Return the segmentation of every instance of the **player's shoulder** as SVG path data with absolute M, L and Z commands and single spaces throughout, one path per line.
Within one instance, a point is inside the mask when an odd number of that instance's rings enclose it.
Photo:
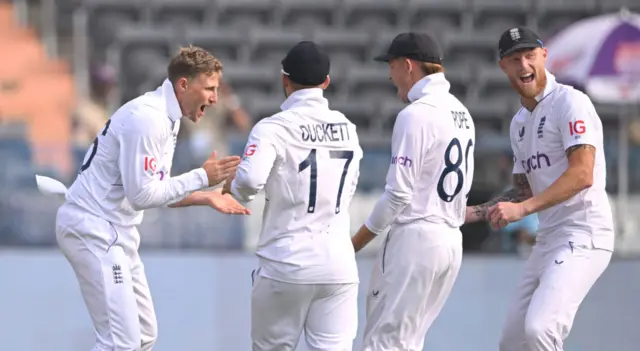
M 581 91 L 571 86 L 563 84 L 558 84 L 556 94 L 554 106 L 557 110 L 565 112 L 577 109 L 586 109 L 594 108 L 593 104 L 591 100 L 588 95 Z
M 161 108 L 156 102 L 149 103 L 150 98 L 144 95 L 124 104 L 112 115 L 111 120 L 113 125 L 120 125 L 123 132 L 133 132 L 148 135 L 159 133 L 166 130 L 165 125 L 169 119 L 165 117 L 166 111 Z
M 279 140 L 287 129 L 290 129 L 291 125 L 290 121 L 287 119 L 282 117 L 280 113 L 275 114 L 261 119 L 252 127 L 250 134 L 255 137 L 261 137 L 259 138 L 275 141 Z
M 289 127 L 293 125 L 290 111 L 280 111 L 270 116 L 262 118 L 255 124 L 254 128 L 267 130 L 280 129 Z
M 525 122 L 528 117 L 528 112 L 526 108 L 522 106 L 520 106 L 520 108 L 516 111 L 511 119 L 510 123 L 510 127 L 512 128 L 516 127 L 521 123 Z
M 410 122 L 414 123 L 417 122 L 426 123 L 427 118 L 422 118 L 438 112 L 438 107 L 434 104 L 428 102 L 422 101 L 416 101 L 416 102 L 409 104 L 399 111 L 396 119 L 396 123 L 401 122 Z
M 436 121 L 440 120 L 444 110 L 435 104 L 427 101 L 418 100 L 406 106 L 398 112 L 394 125 L 394 132 L 411 133 L 419 132 L 431 125 Z

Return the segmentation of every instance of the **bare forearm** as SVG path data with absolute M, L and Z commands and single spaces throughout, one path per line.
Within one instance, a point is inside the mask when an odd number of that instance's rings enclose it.
M 500 195 L 489 201 L 485 203 L 471 207 L 471 213 L 469 214 L 472 218 L 468 218 L 467 222 L 473 222 L 483 220 L 487 220 L 486 216 L 489 208 L 494 205 L 500 202 L 512 202 L 517 203 L 522 202 L 532 197 L 531 191 L 527 189 L 511 188 Z
M 535 196 L 530 198 L 523 202 L 523 206 L 527 215 L 544 210 L 566 201 L 576 195 L 581 191 L 591 186 L 591 183 L 587 177 L 580 174 L 580 170 L 569 169 L 564 173 L 548 188 L 543 192 Z
M 377 235 L 375 234 L 366 227 L 364 224 L 359 230 L 352 238 L 352 243 L 354 247 L 354 250 L 356 253 L 366 246 L 369 242 L 373 240 Z
M 510 202 L 519 203 L 525 201 L 533 196 L 531 189 L 525 174 L 513 174 L 513 181 L 514 187 L 506 191 L 499 196 L 483 204 L 467 208 L 466 221 L 468 223 L 484 220 L 488 220 L 487 215 L 489 208 L 500 202 Z
M 188 196 L 182 200 L 178 202 L 168 205 L 168 207 L 173 208 L 183 207 L 196 206 L 204 206 L 208 204 L 207 196 L 205 192 L 201 191 L 196 191 Z

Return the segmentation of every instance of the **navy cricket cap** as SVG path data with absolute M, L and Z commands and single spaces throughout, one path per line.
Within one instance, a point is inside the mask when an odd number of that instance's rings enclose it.
M 502 58 L 519 50 L 527 49 L 540 48 L 544 47 L 543 43 L 539 36 L 532 30 L 526 27 L 518 27 L 505 31 L 500 37 L 498 46 L 499 52 L 499 57 Z
M 286 75 L 295 83 L 305 86 L 316 86 L 322 84 L 326 79 L 329 74 L 330 68 L 330 60 L 327 54 L 324 53 L 318 45 L 310 41 L 303 41 L 292 47 L 285 57 L 281 62 L 282 66 L 282 73 Z
M 374 58 L 375 61 L 386 62 L 394 58 L 403 57 L 422 62 L 427 62 L 437 64 L 442 64 L 443 52 L 439 44 L 433 37 L 426 33 L 419 33 L 409 32 L 407 33 L 402 33 L 396 36 L 391 43 L 386 53 Z

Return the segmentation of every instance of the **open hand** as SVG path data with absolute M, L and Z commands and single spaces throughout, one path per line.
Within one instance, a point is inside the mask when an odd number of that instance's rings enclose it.
M 489 221 L 493 229 L 502 229 L 508 225 L 509 223 L 518 221 L 522 219 L 525 215 L 525 211 L 523 205 L 520 203 L 504 202 L 500 202 L 493 206 L 488 209 L 488 215 Z
M 224 214 L 245 215 L 250 215 L 251 211 L 242 205 L 229 194 L 223 194 L 218 191 L 212 191 L 208 197 L 208 204 L 210 207 L 215 209 L 219 212 Z
M 218 184 L 223 181 L 231 175 L 234 174 L 241 160 L 240 156 L 232 156 L 224 157 L 220 159 L 217 158 L 217 153 L 218 152 L 214 151 L 212 156 L 204 162 L 202 168 L 206 171 L 210 187 Z

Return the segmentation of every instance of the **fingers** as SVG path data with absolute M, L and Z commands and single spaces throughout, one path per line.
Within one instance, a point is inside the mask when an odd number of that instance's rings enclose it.
M 250 215 L 251 211 L 247 208 L 242 205 L 237 201 L 230 195 L 225 195 L 226 200 L 223 206 L 218 209 L 221 213 L 235 215 Z
M 501 205 L 497 204 L 493 206 L 488 210 L 488 217 L 492 228 L 497 229 L 502 229 L 508 225 L 510 221 L 508 219 Z
M 488 208 L 487 213 L 487 218 L 489 218 L 490 219 L 498 209 L 498 205 L 497 204 Z
M 225 213 L 223 214 L 238 215 L 250 215 L 252 211 L 240 205 L 238 206 L 234 206 L 222 208 L 220 212 Z
M 489 221 L 493 229 L 500 229 L 500 222 L 503 218 L 503 214 L 499 204 L 496 204 L 488 209 L 488 215 Z
M 238 166 L 241 160 L 242 159 L 238 156 L 230 156 L 215 160 L 221 168 L 236 167 Z
M 214 150 L 212 155 L 210 156 L 208 160 L 216 160 L 217 158 L 217 151 Z

